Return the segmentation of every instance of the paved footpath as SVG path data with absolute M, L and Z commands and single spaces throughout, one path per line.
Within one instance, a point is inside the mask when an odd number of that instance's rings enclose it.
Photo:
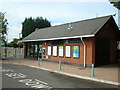
M 73 77 L 80 78 L 84 79 L 91 80 L 102 83 L 104 83 L 112 85 L 118 85 L 116 86 L 120 85 L 118 76 L 118 71 L 120 70 L 120 66 L 119 68 L 118 65 L 113 64 L 111 65 L 107 65 L 99 67 L 96 67 L 94 70 L 95 74 L 94 78 L 91 74 L 91 68 L 85 68 L 77 66 L 70 65 L 66 64 L 62 64 L 62 70 L 59 70 L 59 64 L 54 62 L 51 62 L 41 61 L 39 66 L 38 64 L 38 61 L 37 60 L 27 59 L 20 59 L 20 64 L 19 64 L 17 59 L 12 59 L 8 60 L 2 60 L 2 63 L 11 63 L 19 65 L 23 65 L 35 68 L 37 68 L 48 71 L 53 72 L 59 73 L 60 74 L 67 75 Z

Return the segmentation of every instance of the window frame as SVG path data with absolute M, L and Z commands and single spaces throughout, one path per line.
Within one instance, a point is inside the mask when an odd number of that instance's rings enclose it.
M 64 57 L 64 46 L 63 45 L 59 45 L 58 48 L 58 55 L 59 57 Z M 60 50 L 59 46 L 62 46 L 63 48 L 63 55 L 61 56 L 59 54 L 60 54 L 59 51 Z
M 52 52 L 52 56 L 57 57 L 58 55 L 58 46 L 56 45 L 51 47 L 53 47 L 52 50 L 53 48 Z M 53 49 L 56 49 L 56 52 L 54 52 L 55 50 Z M 54 48 L 55 47 L 57 48 Z
M 75 58 L 80 58 L 80 45 L 73 45 L 72 48 L 72 57 Z M 73 50 L 74 46 L 78 46 L 79 50 L 78 51 L 79 57 L 74 57 L 73 53 L 74 55 Z
M 71 58 L 71 50 L 71 45 L 66 45 L 65 48 L 65 57 L 67 58 Z M 70 55 L 69 53 L 70 56 L 68 56 L 70 57 L 66 56 L 66 47 L 70 47 L 69 49 L 70 51 Z
M 52 56 L 52 46 L 47 46 L 47 54 L 48 56 Z M 51 48 L 51 52 L 49 53 L 49 47 Z M 49 54 L 51 54 L 49 55 Z

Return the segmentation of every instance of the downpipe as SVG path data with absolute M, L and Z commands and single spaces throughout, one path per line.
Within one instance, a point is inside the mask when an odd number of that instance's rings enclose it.
M 86 46 L 85 42 L 84 42 L 82 37 L 80 37 L 81 40 L 84 46 L 84 67 L 86 67 Z

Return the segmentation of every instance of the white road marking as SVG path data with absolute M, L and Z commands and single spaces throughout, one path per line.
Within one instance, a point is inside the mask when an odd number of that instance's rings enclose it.
M 26 78 L 27 76 L 21 73 L 15 75 L 17 76 L 12 78 Z
M 16 78 L 26 78 L 27 76 L 21 73 L 10 73 L 8 74 L 9 73 L 5 74 L 9 77 Z
M 2 72 L 13 72 L 13 70 L 8 69 L 6 70 L 2 69 Z
M 52 87 L 41 84 L 33 86 L 30 87 L 37 88 L 46 88 L 51 89 Z
M 19 80 L 19 82 L 24 83 L 25 85 L 32 87 L 32 88 L 46 88 L 46 89 L 51 89 L 52 87 L 49 86 L 48 83 L 41 81 L 37 79 L 26 79 L 27 76 L 21 73 L 15 73 L 15 72 L 13 72 L 14 71 L 9 69 L 8 70 L 2 70 L 6 72 L 10 72 L 10 73 L 7 73 L 5 75 L 14 79 L 19 78 L 20 79 L 21 78 L 22 80 Z M 11 71 L 11 72 L 10 72 Z
M 24 80 L 19 80 L 19 82 L 26 83 L 32 81 L 32 79 L 22 79 Z
M 33 88 L 49 88 L 49 89 L 53 87 L 48 86 L 48 84 L 44 82 L 37 79 L 34 80 L 30 79 L 22 79 L 24 80 L 20 80 L 18 81 L 26 84 L 24 85 L 31 86 Z
M 38 85 L 40 83 L 35 81 L 31 81 L 24 84 L 26 84 L 26 85 L 30 86 L 34 85 Z
M 37 79 L 34 80 L 43 84 L 48 85 L 48 83 L 46 83 Z

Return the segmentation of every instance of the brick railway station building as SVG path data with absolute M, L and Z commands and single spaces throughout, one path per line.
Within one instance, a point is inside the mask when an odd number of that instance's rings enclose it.
M 112 63 L 117 62 L 117 42 L 120 41 L 120 32 L 117 25 L 116 24 L 112 15 L 108 15 L 110 16 L 106 16 L 89 19 L 80 21 L 74 22 L 69 23 L 60 25 L 50 27 L 41 29 L 37 29 L 32 33 L 26 37 L 22 40 L 20 42 L 24 43 L 24 57 L 33 57 L 37 59 L 38 55 L 38 51 L 42 51 L 43 52 L 41 57 L 42 57 L 43 60 L 54 61 L 61 61 L 67 63 L 79 64 L 80 65 L 85 67 L 86 66 L 91 66 L 91 64 L 95 64 L 95 66 L 99 66 L 108 64 Z

